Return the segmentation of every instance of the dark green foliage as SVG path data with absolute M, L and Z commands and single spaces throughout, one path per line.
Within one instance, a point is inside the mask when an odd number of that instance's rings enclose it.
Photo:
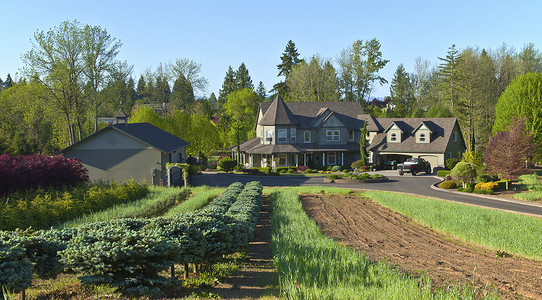
M 13 240 L 7 241 L 0 239 L 0 287 L 4 288 L 11 292 L 19 292 L 29 287 L 30 287 L 32 278 L 32 264 L 25 254 L 25 249 L 18 242 Z M 3 295 L 2 290 L 0 290 L 0 295 Z
M 171 103 L 179 110 L 183 111 L 188 112 L 192 111 L 195 100 L 193 88 L 190 82 L 181 74 L 180 74 L 178 78 L 175 80 L 172 92 L 170 98 Z
M 368 180 L 372 178 L 370 174 L 366 173 L 362 173 L 356 177 L 360 180 Z
M 227 157 L 225 157 L 219 161 L 217 165 L 218 169 L 227 172 L 232 172 L 236 165 L 237 167 L 237 162 L 235 159 Z
M 341 175 L 337 174 L 330 174 L 329 176 L 328 174 L 328 179 L 334 180 L 335 179 L 341 179 L 342 177 Z
M 447 170 L 452 170 L 456 165 L 459 161 L 457 158 L 448 158 L 450 159 L 446 159 L 445 164 Z
M 367 127 L 367 122 L 364 122 L 364 125 L 361 131 L 360 140 L 360 152 L 361 158 L 359 167 L 367 166 L 367 159 L 368 155 L 367 148 L 367 130 L 366 125 Z M 353 167 L 353 163 L 351 168 L 356 168 L 354 167 Z
M 445 177 L 449 175 L 450 175 L 451 171 L 447 170 L 438 170 L 437 172 L 437 176 L 440 177 Z
M 132 215 L 127 215 L 126 218 L 149 217 L 154 217 L 158 216 L 162 214 L 174 206 L 187 198 L 190 194 L 190 189 L 183 189 L 181 192 L 173 196 L 162 199 L 147 207 L 143 210 L 136 213 Z

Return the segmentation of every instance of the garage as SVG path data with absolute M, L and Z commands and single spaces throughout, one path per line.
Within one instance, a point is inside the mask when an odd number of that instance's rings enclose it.
M 430 163 L 431 165 L 432 171 L 434 171 L 436 167 L 438 167 L 439 166 L 438 161 L 438 156 L 436 155 L 420 155 L 419 157 L 424 159 Z

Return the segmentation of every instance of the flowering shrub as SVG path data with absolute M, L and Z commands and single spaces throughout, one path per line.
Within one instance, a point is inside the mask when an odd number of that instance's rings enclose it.
M 305 172 L 308 168 L 309 170 L 309 166 L 300 166 L 295 169 L 299 172 Z
M 457 186 L 455 182 L 450 180 L 445 180 L 447 181 L 443 181 L 440 185 L 440 188 L 447 189 L 455 189 Z
M 0 178 L 5 179 L 0 181 L 0 197 L 16 191 L 23 191 L 40 187 L 44 188 L 51 187 L 76 186 L 89 180 L 87 171 L 78 159 L 68 159 L 61 156 L 42 156 L 38 155 L 18 156 L 12 156 L 8 154 L 0 155 Z
M 475 190 L 488 190 L 495 191 L 499 187 L 498 183 L 494 182 L 480 182 L 475 185 Z

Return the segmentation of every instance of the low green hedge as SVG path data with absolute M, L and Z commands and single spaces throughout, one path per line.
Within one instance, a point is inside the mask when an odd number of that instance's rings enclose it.
M 438 170 L 437 172 L 437 176 L 440 177 L 445 177 L 449 175 L 450 175 L 451 171 L 449 170 Z

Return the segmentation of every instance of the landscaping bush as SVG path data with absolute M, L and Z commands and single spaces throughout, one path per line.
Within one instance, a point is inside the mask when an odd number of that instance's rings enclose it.
M 342 179 L 342 176 L 338 174 L 330 174 L 329 176 L 328 174 L 328 179 L 332 179 L 330 180 L 337 179 Z
M 88 181 L 88 172 L 78 159 L 68 159 L 61 156 L 42 156 L 38 155 L 18 156 L 12 156 L 8 154 L 0 155 L 0 178 L 9 178 L 9 180 L 4 180 L 0 181 L 0 197 L 16 191 L 22 191 L 40 188 L 45 188 L 54 187 L 59 188 L 65 186 L 76 186 Z
M 309 166 L 300 166 L 296 168 L 296 171 L 301 172 L 306 172 L 307 169 L 310 169 Z
M 342 168 L 341 166 L 337 165 L 336 165 L 332 167 L 331 171 L 336 172 L 340 172 Z
M 380 174 L 375 174 L 371 177 L 376 180 L 385 178 L 386 177 Z
M 237 166 L 237 161 L 234 159 L 229 157 L 225 157 L 218 161 L 218 162 L 217 166 L 218 170 L 223 170 L 221 171 L 229 172 L 233 171 L 236 166 Z
M 445 160 L 445 166 L 447 170 L 451 170 L 456 166 L 459 161 L 457 158 L 450 158 Z
M 496 182 L 498 185 L 498 189 L 501 190 L 506 190 L 507 186 L 507 181 L 505 180 L 499 180 L 501 181 L 496 181 Z
M 249 169 L 243 169 L 243 171 L 242 172 L 248 175 L 254 175 L 252 176 L 261 175 L 261 172 L 256 168 L 251 168 Z
M 313 173 L 313 170 L 309 168 L 305 169 L 304 173 Z
M 356 177 L 360 180 L 368 180 L 372 178 L 370 174 L 366 173 L 363 173 L 357 176 L 359 177 Z
M 494 182 L 480 182 L 475 185 L 474 190 L 486 190 L 495 191 L 497 188 L 498 190 L 498 183 Z
M 286 172 L 290 174 L 291 174 L 295 172 L 295 170 L 294 169 L 290 169 Z
M 275 172 L 281 173 L 285 173 L 287 172 L 289 168 L 287 167 L 276 167 L 275 170 Z
M 491 176 L 486 174 L 482 174 L 477 177 L 477 181 L 480 183 L 486 183 L 492 181 L 491 178 Z
M 439 184 L 440 188 L 447 189 L 455 189 L 457 186 L 455 182 L 450 180 L 446 180 Z
M 474 188 L 473 193 L 480 194 L 493 194 L 493 191 L 491 190 L 479 189 L 475 189 Z
M 351 168 L 354 169 L 361 169 L 363 161 L 362 163 L 362 160 L 356 160 L 358 161 L 354 161 L 351 165 Z

